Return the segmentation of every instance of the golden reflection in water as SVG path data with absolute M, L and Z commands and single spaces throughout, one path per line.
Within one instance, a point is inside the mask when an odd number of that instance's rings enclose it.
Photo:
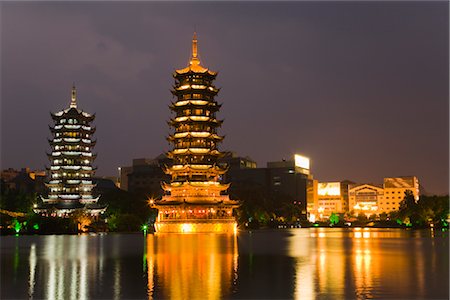
M 318 293 L 330 294 L 330 291 L 343 290 L 345 285 L 345 257 L 340 250 L 343 248 L 343 236 L 342 232 L 330 232 L 322 228 L 319 228 L 306 231 L 293 231 L 294 235 L 290 238 L 290 255 L 295 257 L 296 263 L 296 267 L 294 299 L 315 299 Z
M 154 284 L 155 277 L 162 293 L 161 297 L 171 299 L 220 299 L 230 294 L 237 275 L 237 261 L 238 257 L 237 238 L 236 234 L 169 234 L 159 233 L 155 235 L 147 235 L 147 248 L 148 292 L 149 299 L 153 298 Z
M 323 228 L 319 228 L 319 238 L 315 240 L 316 250 L 319 254 L 319 261 L 316 268 L 318 277 L 317 279 L 319 288 L 320 291 L 328 293 L 333 290 L 342 290 L 344 287 L 344 274 L 338 274 L 345 269 L 345 257 L 339 250 L 343 248 L 343 243 L 342 232 L 330 232 Z
M 382 286 L 386 290 L 395 291 L 402 287 L 397 286 L 397 282 L 403 282 L 399 278 L 406 276 L 419 276 L 415 281 L 422 285 L 424 264 L 423 257 L 419 255 L 419 261 L 414 265 L 408 264 L 409 258 L 405 256 L 401 244 L 401 232 L 388 232 L 358 228 L 347 231 L 335 231 L 318 228 L 307 231 L 292 231 L 292 235 L 289 240 L 289 255 L 296 259 L 294 299 L 313 299 L 319 294 L 325 294 L 343 298 L 348 297 L 361 299 L 377 297 L 372 292 Z M 382 269 L 386 270 L 387 267 L 390 271 L 382 273 Z M 419 294 L 424 288 L 419 286 Z M 414 250 L 420 254 L 422 250 Z M 420 243 L 415 245 L 420 248 Z M 417 275 L 408 275 L 413 273 Z
M 384 241 L 380 238 L 378 230 L 371 230 L 368 228 L 356 228 L 351 232 L 353 233 L 352 246 L 352 271 L 355 288 L 355 296 L 358 298 L 374 298 L 373 291 L 375 286 L 380 284 L 379 282 L 381 278 L 381 265 L 384 263 L 383 258 L 380 254 L 380 244 Z
M 289 248 L 289 255 L 295 258 L 295 268 L 294 299 L 303 299 L 307 300 L 311 299 L 315 299 L 314 280 L 314 266 L 308 261 L 315 261 L 318 254 L 312 249 L 311 239 L 300 234 L 300 231 L 295 231 L 295 235 L 290 238 Z

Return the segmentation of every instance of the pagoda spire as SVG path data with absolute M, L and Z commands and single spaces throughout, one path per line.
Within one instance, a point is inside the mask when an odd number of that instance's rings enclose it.
M 76 88 L 74 83 L 72 87 L 71 99 L 70 108 L 77 108 L 76 95 Z
M 200 61 L 198 57 L 198 46 L 197 35 L 195 31 L 194 32 L 194 33 L 192 41 L 192 53 L 190 63 L 190 65 L 200 65 Z

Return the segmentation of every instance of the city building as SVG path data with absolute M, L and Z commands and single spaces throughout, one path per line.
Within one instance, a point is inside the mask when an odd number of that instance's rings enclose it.
M 123 190 L 128 191 L 128 177 L 131 172 L 132 172 L 133 168 L 132 166 L 124 166 L 118 168 L 119 174 L 119 188 Z
M 42 202 L 38 203 L 34 210 L 37 213 L 55 216 L 66 217 L 76 211 L 84 211 L 95 216 L 107 209 L 97 204 L 99 197 L 92 194 L 92 190 L 95 186 L 92 180 L 95 170 L 92 163 L 96 156 L 91 152 L 96 142 L 91 138 L 96 129 L 90 124 L 95 120 L 95 116 L 78 109 L 77 104 L 76 90 L 73 86 L 72 91 L 71 100 L 69 108 L 56 113 L 52 113 L 51 116 L 54 122 L 54 126 L 50 128 L 53 138 L 49 141 L 52 151 L 48 155 L 51 165 L 49 169 L 49 181 L 47 184 L 48 192 L 48 196 L 40 196 Z
M 171 160 L 167 158 L 163 153 L 154 159 L 145 158 L 133 159 L 131 167 L 120 167 L 121 174 L 120 175 L 121 180 L 120 184 L 120 188 L 129 192 L 145 194 L 149 197 L 156 198 L 163 196 L 163 190 L 161 186 L 161 182 L 170 180 L 170 176 L 166 175 L 163 171 L 163 167 L 171 165 Z
M 41 193 L 45 191 L 46 171 L 40 170 L 31 170 L 27 167 L 20 170 L 16 170 L 12 168 L 9 168 L 1 171 L 0 177 L 2 181 L 2 188 L 12 190 L 16 190 L 27 193 Z
M 280 196 L 284 195 L 291 198 L 295 205 L 299 205 L 301 210 L 301 219 L 306 221 L 307 217 L 308 187 L 314 189 L 313 177 L 310 170 L 310 158 L 301 155 L 295 154 L 292 160 L 284 160 L 276 162 L 267 162 L 267 168 L 270 175 L 270 180 L 269 184 L 271 193 Z M 308 202 L 314 201 L 313 199 Z
M 244 157 L 242 157 L 235 154 L 237 153 L 231 152 L 226 152 L 223 157 L 222 157 L 218 159 L 219 163 L 224 164 L 228 167 L 228 172 L 225 174 L 229 174 L 229 172 L 233 170 L 244 169 L 252 169 L 257 168 L 257 163 L 248 156 Z
M 328 218 L 334 213 L 343 214 L 348 211 L 349 200 L 348 197 L 348 187 L 351 182 L 347 181 L 340 182 L 318 182 L 317 187 L 317 200 L 312 207 L 309 207 L 310 220 L 315 219 L 323 220 Z
M 392 177 L 384 178 L 383 188 L 384 190 L 384 201 L 380 201 L 379 206 L 380 212 L 388 212 L 398 210 L 400 207 L 400 203 L 404 198 L 406 192 L 409 191 L 414 195 L 415 202 L 419 200 L 419 181 L 417 177 L 413 176 L 408 176 L 404 177 Z
M 185 69 L 176 70 L 174 74 L 175 84 L 172 92 L 176 99 L 169 107 L 175 115 L 168 124 L 175 130 L 168 138 L 175 148 L 166 155 L 173 161 L 173 165 L 165 167 L 165 172 L 172 177 L 170 182 L 163 183 L 164 194 L 161 200 L 154 200 L 153 206 L 159 210 L 155 226 L 156 232 L 235 232 L 237 224 L 232 213 L 233 209 L 238 206 L 238 202 L 230 199 L 226 192 L 230 184 L 222 184 L 220 180 L 227 170 L 219 164 L 218 159 L 224 155 L 218 149 L 218 145 L 224 138 L 216 133 L 222 122 L 215 117 L 220 108 L 220 104 L 214 99 L 219 90 L 212 84 L 218 74 L 201 65 L 198 55 L 196 33 L 192 41 L 192 53 L 189 65 Z
M 314 179 L 310 180 L 308 180 L 307 189 L 307 219 L 311 222 L 315 222 L 319 215 L 318 212 L 319 203 L 318 192 L 318 180 Z
M 363 213 L 367 215 L 386 213 L 389 213 L 393 211 L 398 211 L 407 191 L 410 191 L 413 195 L 416 201 L 419 199 L 420 187 L 418 178 L 414 176 L 406 176 L 404 177 L 390 177 L 384 178 L 383 185 L 374 185 L 368 184 L 352 185 L 349 189 L 349 210 L 354 212 L 354 214 Z
M 368 216 L 380 213 L 379 208 L 379 203 L 384 200 L 384 191 L 382 185 L 366 184 L 354 184 L 349 187 L 349 198 L 350 212 L 353 212 L 354 215 L 364 214 Z

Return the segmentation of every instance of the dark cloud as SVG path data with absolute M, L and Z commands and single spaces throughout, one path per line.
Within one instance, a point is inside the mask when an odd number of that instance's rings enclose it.
M 429 192 L 442 193 L 448 192 L 448 3 L 444 2 L 361 2 L 245 2 L 195 3 L 173 2 L 46 2 L 36 3 L 2 2 L 1 34 L 2 84 L 2 167 L 22 167 L 42 168 L 47 162 L 49 111 L 56 111 L 68 106 L 71 83 L 75 80 L 79 93 L 79 107 L 97 114 L 98 163 L 100 175 L 115 175 L 118 166 L 129 164 L 134 157 L 151 157 L 169 149 L 165 136 L 170 132 L 165 121 L 170 117 L 168 106 L 171 100 L 172 73 L 174 69 L 184 67 L 188 62 L 192 32 L 197 27 L 202 63 L 219 72 L 217 83 L 222 89 L 218 100 L 224 103 L 220 116 L 226 119 L 221 132 L 227 136 L 222 148 L 253 157 L 260 165 L 301 152 L 311 157 L 314 176 L 320 180 L 352 179 L 359 182 L 380 182 L 384 176 L 417 175 Z

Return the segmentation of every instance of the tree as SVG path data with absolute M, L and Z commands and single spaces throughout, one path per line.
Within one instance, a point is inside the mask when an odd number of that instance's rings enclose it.
M 340 220 L 339 217 L 339 215 L 335 213 L 332 213 L 329 219 L 330 220 L 330 224 L 333 225 L 333 226 L 338 224 Z

